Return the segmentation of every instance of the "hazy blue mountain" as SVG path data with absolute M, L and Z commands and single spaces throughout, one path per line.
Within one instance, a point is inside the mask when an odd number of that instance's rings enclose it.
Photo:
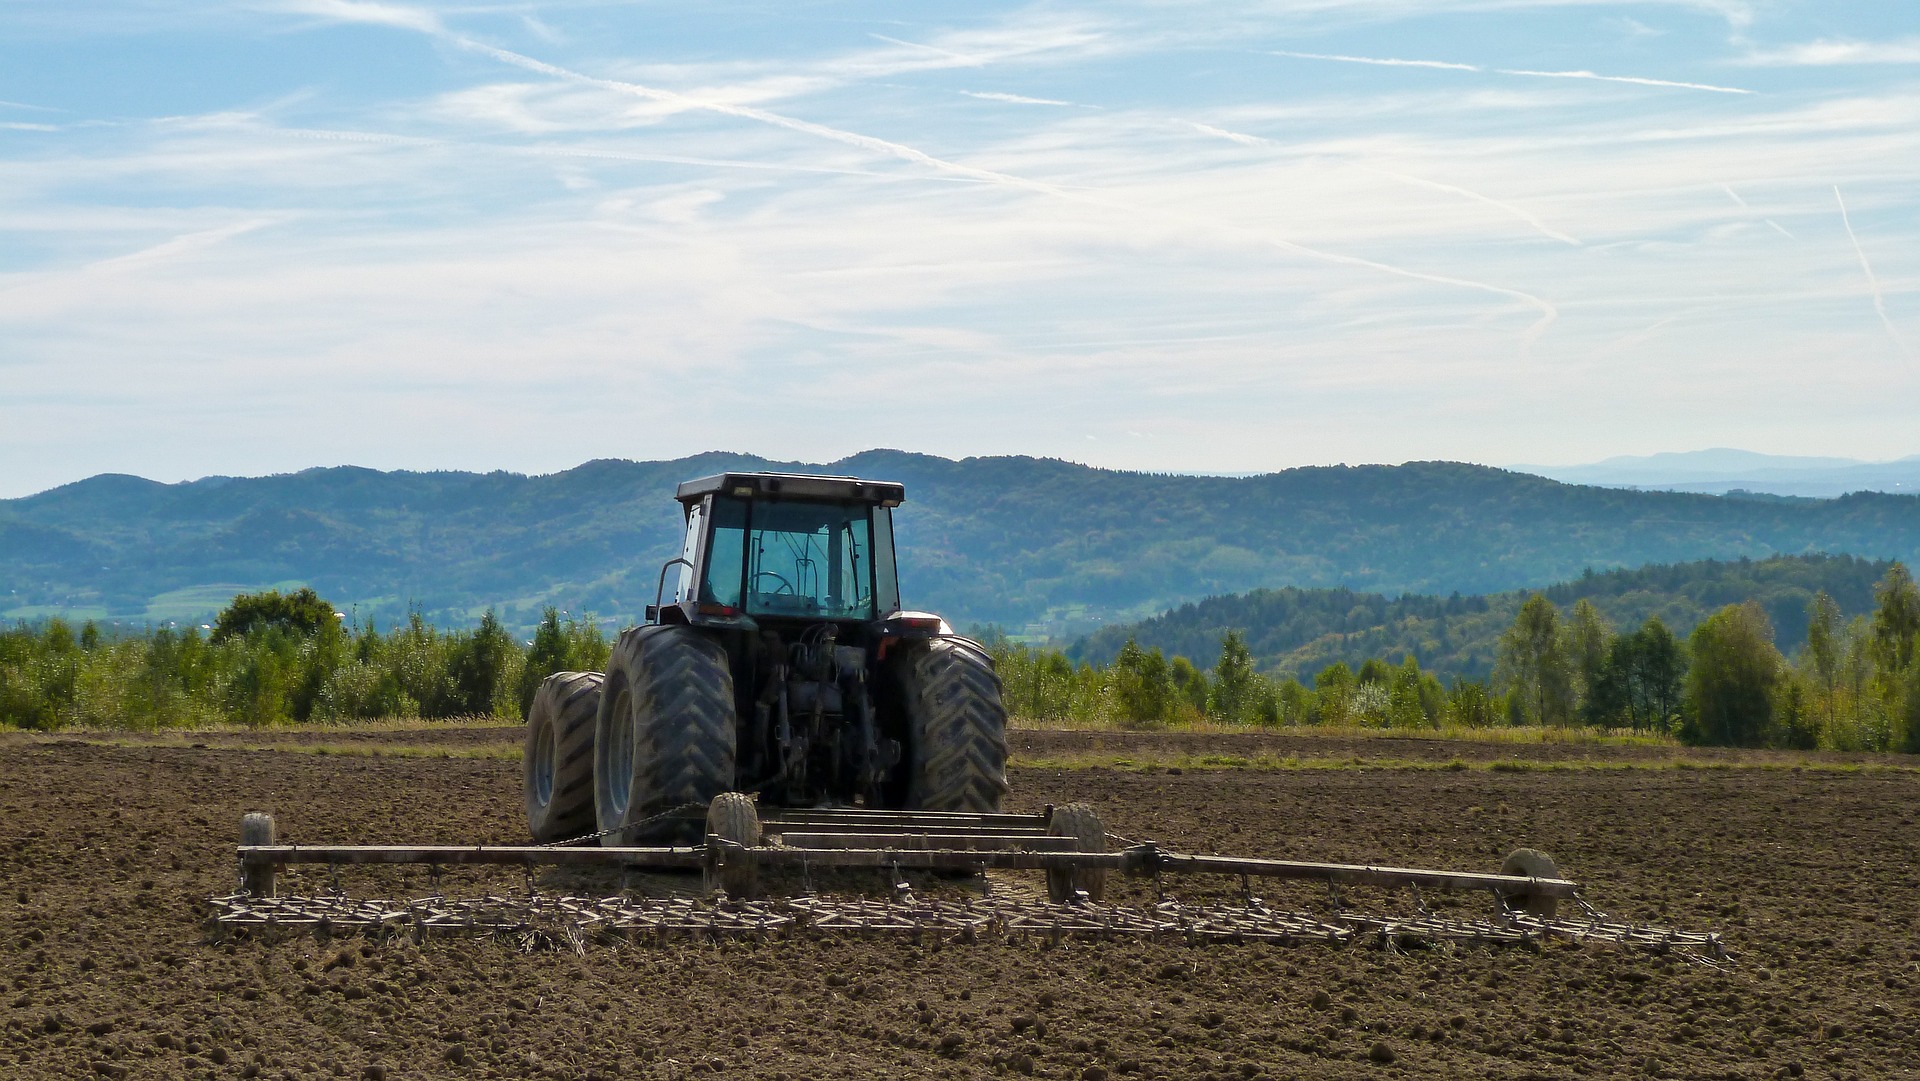
M 958 461 L 877 449 L 819 467 L 715 452 L 668 462 L 595 461 L 554 475 L 394 472 L 342 467 L 260 478 L 215 478 L 170 485 L 110 474 L 0 505 L 0 617 L 64 611 L 133 620 L 198 618 L 215 611 L 236 589 L 304 582 L 339 604 L 389 623 L 414 604 L 436 621 L 466 623 L 492 605 L 513 625 L 529 625 L 543 604 L 630 621 L 653 597 L 661 563 L 676 552 L 680 515 L 671 493 L 677 481 L 727 468 L 821 469 L 905 482 L 909 499 L 898 515 L 905 598 L 963 624 L 993 622 L 1012 630 L 1063 636 L 1146 616 L 1198 597 L 1288 586 L 1382 593 L 1492 593 L 1644 564 L 1824 551 L 1912 561 L 1920 551 L 1920 497 L 1867 494 L 1820 502 L 1778 502 L 1573 486 L 1526 474 L 1452 463 L 1306 468 L 1244 478 L 1153 475 L 1094 469 L 1055 460 L 995 456 Z
M 1721 494 L 1768 495 L 1801 498 L 1830 498 L 1859 490 L 1908 495 L 1920 492 L 1920 454 L 1889 462 L 1869 462 L 1845 458 L 1780 456 L 1726 448 L 1616 457 L 1589 464 L 1565 466 L 1520 465 L 1512 468 L 1573 484 Z
M 1310 680 L 1320 669 L 1341 660 L 1354 667 L 1372 656 L 1397 662 L 1411 653 L 1424 669 L 1471 678 L 1486 678 L 1493 668 L 1498 642 L 1532 589 L 1479 596 L 1384 595 L 1343 590 L 1307 590 L 1290 588 L 1208 598 L 1136 623 L 1106 627 L 1076 642 L 1067 652 L 1074 659 L 1106 664 L 1130 637 L 1144 646 L 1187 657 L 1203 668 L 1215 663 L 1226 631 L 1239 630 L 1263 671 Z M 1633 630 L 1655 615 L 1682 637 L 1722 605 L 1759 601 L 1774 624 L 1776 644 L 1790 656 L 1806 643 L 1807 604 L 1821 590 L 1834 598 L 1847 618 L 1872 612 L 1873 586 L 1887 571 L 1888 562 L 1820 555 L 1752 560 L 1702 561 L 1589 574 L 1539 590 L 1565 612 L 1584 597 L 1619 631 Z

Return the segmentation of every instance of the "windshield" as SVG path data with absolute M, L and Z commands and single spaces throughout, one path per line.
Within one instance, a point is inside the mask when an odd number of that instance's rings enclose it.
M 755 615 L 874 619 L 871 524 L 869 507 L 795 501 L 750 501 L 721 497 L 713 500 L 713 529 L 701 599 L 740 608 Z

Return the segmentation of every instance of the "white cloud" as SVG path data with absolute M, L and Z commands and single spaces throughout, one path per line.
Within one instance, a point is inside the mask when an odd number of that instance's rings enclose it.
M 334 21 L 391 27 L 436 34 L 445 32 L 444 23 L 433 13 L 419 8 L 367 0 L 278 0 L 273 6 L 279 10 L 318 17 Z
M 1877 42 L 1849 40 L 1822 40 L 1750 52 L 1735 62 L 1753 66 L 1780 67 L 1885 64 L 1903 65 L 1920 63 L 1920 37 L 1911 37 L 1902 40 Z

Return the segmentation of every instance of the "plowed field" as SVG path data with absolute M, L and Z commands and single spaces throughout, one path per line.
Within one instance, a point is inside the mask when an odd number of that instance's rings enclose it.
M 1185 944 L 1134 940 L 913 945 L 898 939 L 691 942 L 522 953 L 504 941 L 428 939 L 427 943 L 236 937 L 212 932 L 202 899 L 232 890 L 238 819 L 247 810 L 274 811 L 284 839 L 314 842 L 522 842 L 514 730 L 458 727 L 348 740 L 302 734 L 171 740 L 160 746 L 0 735 L 0 1077 L 540 1078 L 1273 1077 L 1905 1077 L 1920 1060 L 1920 829 L 1913 823 L 1920 778 L 1903 759 L 1892 768 L 1721 755 L 1706 768 L 1674 768 L 1666 751 L 1582 752 L 1508 745 L 1248 744 L 1206 735 L 1023 734 L 1015 746 L 1027 761 L 1076 762 L 1076 768 L 1015 768 L 1016 805 L 1085 800 L 1102 809 L 1113 832 L 1189 850 L 1492 871 L 1506 851 L 1524 844 L 1550 851 L 1608 915 L 1724 934 L 1734 961 L 1721 969 L 1606 947 L 1426 950 Z M 1210 756 L 1307 755 L 1324 754 L 1419 763 L 1395 767 L 1193 769 Z M 420 873 L 350 871 L 341 883 L 356 895 L 404 897 L 428 890 Z M 520 877 L 463 871 L 442 883 L 449 893 L 519 884 Z M 1325 896 L 1303 885 L 1269 892 L 1279 906 L 1315 907 Z M 1360 903 L 1405 912 L 1409 898 L 1377 892 Z M 283 879 L 288 892 L 324 885 L 325 871 Z

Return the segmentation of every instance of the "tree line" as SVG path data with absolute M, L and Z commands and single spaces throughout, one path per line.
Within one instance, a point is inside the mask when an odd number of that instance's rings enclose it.
M 1398 728 L 1513 725 L 1578 726 L 1669 733 L 1693 743 L 1811 749 L 1920 751 L 1920 589 L 1905 565 L 1893 562 L 1873 588 L 1873 611 L 1846 621 L 1833 597 L 1819 591 L 1807 602 L 1805 644 L 1789 659 L 1776 646 L 1772 618 L 1755 600 L 1724 605 L 1680 638 L 1655 614 L 1629 630 L 1618 630 L 1584 597 L 1565 612 L 1542 592 L 1528 596 L 1499 638 L 1492 675 L 1485 679 L 1453 678 L 1445 683 L 1408 653 L 1397 663 L 1375 656 L 1354 667 L 1341 660 L 1320 669 L 1309 685 L 1294 676 L 1275 677 L 1259 672 L 1240 630 L 1225 631 L 1212 669 L 1127 639 L 1110 664 L 1075 663 L 1059 650 L 1029 648 L 997 635 L 991 640 L 1011 711 L 1036 720 L 1145 728 L 1198 722 L 1254 725 L 1350 725 Z
M 1309 682 L 1262 673 L 1239 630 L 1227 630 L 1210 669 L 1128 639 L 1109 664 L 1076 663 L 1060 650 L 1031 648 L 988 633 L 1010 713 L 1033 721 L 1128 727 L 1189 725 L 1198 721 L 1255 726 L 1329 725 L 1410 729 L 1515 725 L 1580 726 L 1665 733 L 1702 744 L 1920 752 L 1920 590 L 1906 566 L 1894 562 L 1875 586 L 1873 611 L 1848 620 L 1824 591 L 1807 602 L 1805 643 L 1790 659 L 1778 649 L 1767 609 L 1752 601 L 1722 606 L 1682 639 L 1655 616 L 1619 631 L 1584 597 L 1564 611 L 1543 593 L 1528 597 L 1501 636 L 1491 678 L 1443 680 L 1411 655 L 1327 664 Z M 417 613 L 389 630 L 348 618 L 310 590 L 242 594 L 209 625 L 118 637 L 56 619 L 0 631 L 0 724 L 45 730 L 75 725 L 142 729 L 223 723 L 247 725 L 404 717 L 523 716 L 540 681 L 556 670 L 603 670 L 610 646 L 596 624 L 547 609 L 529 642 L 516 641 L 490 610 L 472 631 L 440 631 Z
M 549 607 L 529 642 L 515 640 L 490 610 L 470 631 L 443 631 L 417 613 L 388 630 L 350 620 L 311 590 L 242 594 L 207 627 L 165 628 L 116 638 L 89 621 L 77 629 L 60 619 L 0 631 L 0 724 L 48 730 L 74 725 L 142 729 L 230 724 L 256 726 L 305 721 L 342 722 L 395 717 L 523 716 L 540 681 L 554 671 L 603 669 L 610 647 L 594 622 L 566 617 Z
M 1424 668 L 1473 679 L 1492 678 L 1499 653 L 1498 641 L 1535 590 L 1476 596 L 1385 595 L 1341 589 L 1318 590 L 1287 587 L 1205 598 L 1135 624 L 1106 626 L 1068 647 L 1069 658 L 1110 664 L 1126 638 L 1198 659 L 1212 656 L 1227 628 L 1238 630 L 1263 671 L 1310 680 L 1313 674 L 1339 660 L 1356 668 L 1368 658 L 1416 655 Z M 1584 598 L 1616 625 L 1635 628 L 1653 616 L 1681 637 L 1727 604 L 1754 601 L 1766 610 L 1776 629 L 1778 647 L 1791 656 L 1805 643 L 1803 615 L 1813 596 L 1824 591 L 1847 614 L 1872 612 L 1874 586 L 1891 564 L 1843 555 L 1809 554 L 1758 559 L 1708 560 L 1597 572 L 1536 590 L 1565 611 Z

